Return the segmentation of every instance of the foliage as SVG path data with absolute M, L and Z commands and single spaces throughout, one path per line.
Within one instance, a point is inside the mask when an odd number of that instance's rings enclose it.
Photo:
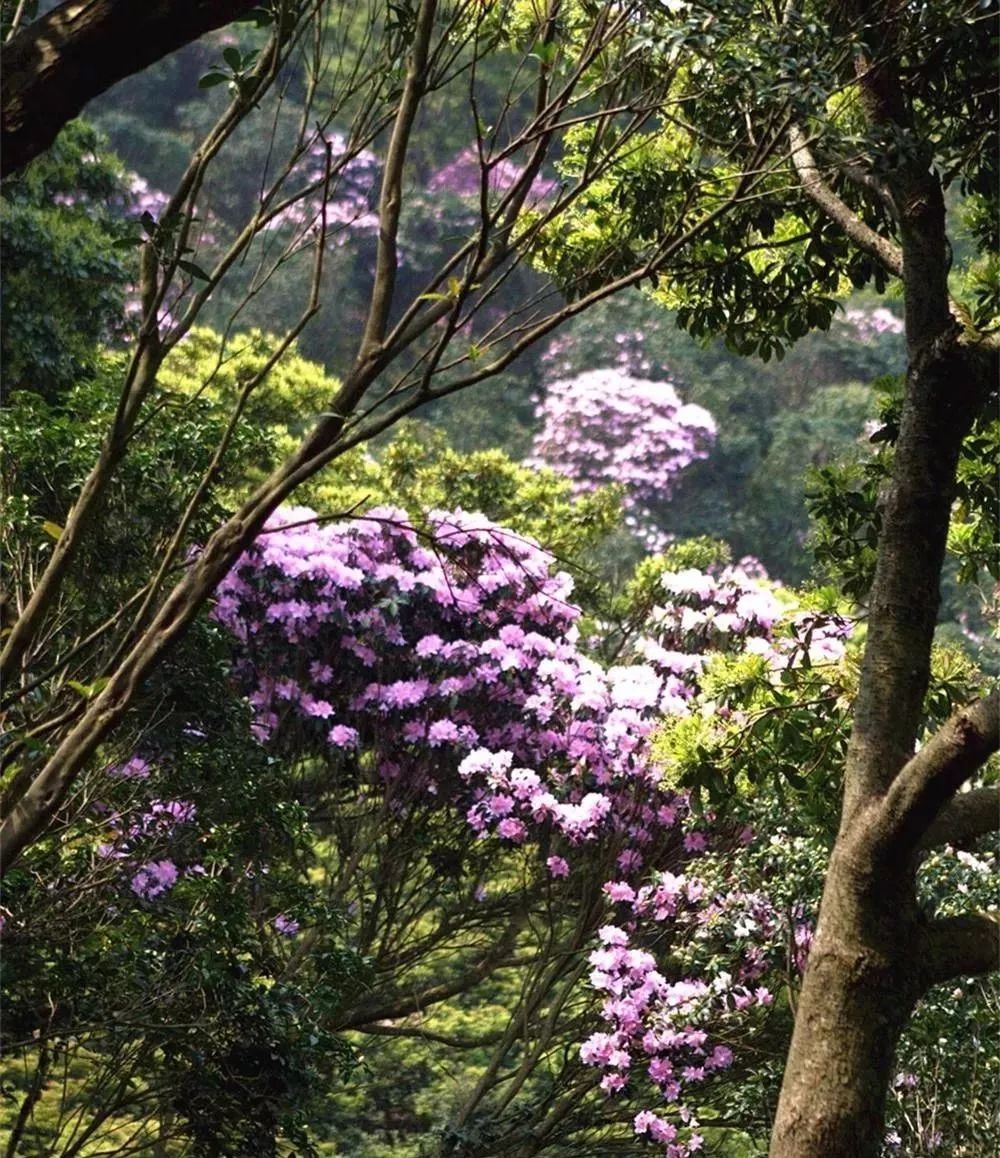
M 4 881 L 4 1075 L 21 1096 L 6 1103 L 6 1125 L 22 1139 L 18 1153 L 70 1154 L 83 1139 L 108 1132 L 174 1148 L 185 1139 L 194 1154 L 260 1155 L 274 1153 L 278 1137 L 307 1146 L 306 1126 L 332 1068 L 352 1065 L 351 1050 L 327 1030 L 333 1013 L 364 978 L 362 963 L 343 944 L 341 919 L 306 882 L 300 867 L 308 861 L 311 836 L 304 814 L 290 798 L 287 773 L 250 740 L 245 706 L 229 691 L 219 631 L 202 627 L 165 669 L 150 697 L 157 703 L 157 722 L 137 735 L 139 754 L 115 761 L 88 777 L 76 807 L 83 812 L 72 839 L 57 836 L 40 844 Z M 311 926 L 309 959 L 298 959 L 293 927 L 282 916 L 292 910 Z M 72 1073 L 68 1093 L 47 1079 L 48 1071 Z
M 122 312 L 132 259 L 130 255 L 131 234 L 121 217 L 127 191 L 120 163 L 103 152 L 100 136 L 82 122 L 74 122 L 50 151 L 25 173 L 5 182 L 0 202 L 2 289 L 2 353 L 5 397 L 13 391 L 30 389 L 54 404 L 65 390 L 95 372 L 97 344 L 127 331 Z

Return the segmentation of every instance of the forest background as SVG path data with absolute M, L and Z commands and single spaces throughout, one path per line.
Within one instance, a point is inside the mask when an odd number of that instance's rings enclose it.
M 884 484 L 896 436 L 907 358 L 901 297 L 862 288 L 875 273 L 841 268 L 766 326 L 713 311 L 712 297 L 755 290 L 719 282 L 701 299 L 655 274 L 634 276 L 645 204 L 667 187 L 671 142 L 628 144 L 593 179 L 572 228 L 503 266 L 465 318 L 481 284 L 442 260 L 497 207 L 542 218 L 572 184 L 594 141 L 565 138 L 536 160 L 525 64 L 555 66 L 559 31 L 514 5 L 511 26 L 430 95 L 410 127 L 394 257 L 394 299 L 437 313 L 397 379 L 375 376 L 365 438 L 301 487 L 262 545 L 137 693 L 121 732 L 102 743 L 58 815 L 4 878 L 5 1102 L 9 1154 L 492 1154 L 760 1152 L 768 1136 L 835 820 Z M 207 179 L 189 159 L 248 92 L 275 20 L 266 9 L 171 55 L 101 98 L 4 191 L 5 530 L 12 566 L 10 611 L 22 615 L 120 403 L 129 352 L 176 334 L 135 419 L 113 486 L 14 690 L 11 800 L 59 730 L 96 699 L 165 581 L 279 461 L 352 375 L 384 257 L 382 184 L 393 146 L 359 78 L 379 73 L 390 109 L 417 15 L 403 7 L 325 18 L 345 99 L 321 125 L 310 122 L 329 42 L 278 70 L 280 101 L 228 128 Z M 998 1071 L 995 984 L 967 979 L 926 995 L 900 1043 L 878 1147 L 888 1153 L 987 1154 Z M 984 422 L 967 443 L 923 728 L 939 726 L 996 670 L 983 588 L 995 520 L 985 462 L 996 431 Z M 921 863 L 921 903 L 943 915 L 990 905 L 995 848 L 968 839 L 936 850 Z M 951 190 L 954 291 L 989 300 L 977 189 Z M 378 417 L 459 347 L 468 385 L 458 398 L 425 402 L 405 428 Z M 635 283 L 554 329 L 544 320 L 610 279 L 617 223 L 626 222 Z M 761 252 L 816 246 L 787 284 L 836 262 L 816 239 L 784 234 L 766 197 L 752 209 Z M 547 769 L 546 792 L 477 752 L 513 751 L 522 771 Z M 264 193 L 283 154 L 293 196 Z M 580 99 L 580 120 L 600 119 L 600 85 Z M 650 112 L 623 86 L 618 117 Z M 254 244 L 226 258 L 249 218 Z M 301 567 L 317 554 L 332 561 L 322 577 Z M 685 276 L 707 277 L 703 253 Z

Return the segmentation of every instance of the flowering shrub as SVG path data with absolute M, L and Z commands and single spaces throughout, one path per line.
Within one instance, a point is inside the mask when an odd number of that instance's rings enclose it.
M 682 681 L 649 665 L 622 665 L 605 672 L 578 647 L 578 608 L 568 602 L 572 584 L 565 573 L 550 574 L 551 558 L 536 545 L 466 512 L 432 512 L 427 521 L 434 540 L 421 537 L 402 511 L 384 507 L 349 522 L 318 529 L 311 511 L 283 510 L 220 587 L 216 615 L 245 644 L 237 668 L 255 711 L 255 728 L 262 738 L 325 754 L 343 763 L 360 750 L 373 752 L 380 783 L 400 798 L 430 798 L 461 806 L 475 829 L 519 844 L 542 825 L 571 847 L 602 832 L 621 830 L 633 812 L 654 815 L 657 777 L 644 757 L 658 711 L 677 710 L 687 693 Z M 651 839 L 643 829 L 637 843 Z
M 706 457 L 715 435 L 715 424 L 710 414 L 699 406 L 683 403 L 671 381 L 655 382 L 632 377 L 617 368 L 584 372 L 573 378 L 554 381 L 535 412 L 542 425 L 533 445 L 533 459 L 566 474 L 583 493 L 611 483 L 624 487 L 626 508 L 631 512 L 633 523 L 650 530 L 649 506 L 668 499 L 677 475 L 694 461 Z
M 864 343 L 870 343 L 886 335 L 900 335 L 904 333 L 904 323 L 900 318 L 885 307 L 866 309 L 855 307 L 849 307 L 844 310 L 843 319 L 838 318 L 842 325 L 852 329 L 857 339 Z
M 420 531 L 401 509 L 377 508 L 364 517 L 319 527 L 314 512 L 299 507 L 278 512 L 218 590 L 215 616 L 238 640 L 236 673 L 253 706 L 256 733 L 286 754 L 321 756 L 335 778 L 364 777 L 400 817 L 416 806 L 455 810 L 481 838 L 539 850 L 539 870 L 556 886 L 587 862 L 590 847 L 613 850 L 617 872 L 602 891 L 621 919 L 606 927 L 591 959 L 591 986 L 601 996 L 607 1029 L 584 1042 L 581 1059 L 602 1069 L 602 1089 L 626 1095 L 633 1058 L 645 1058 L 645 1075 L 686 1131 L 647 1110 L 635 1118 L 635 1134 L 665 1144 L 673 1157 L 693 1152 L 701 1144 L 694 1117 L 681 1103 L 682 1088 L 728 1067 L 732 1048 L 716 1038 L 735 1018 L 772 1001 L 762 974 L 784 950 L 784 926 L 776 919 L 760 926 L 780 949 L 766 960 L 748 937 L 727 959 L 731 971 L 708 982 L 695 976 L 666 978 L 642 938 L 662 939 L 667 928 L 696 941 L 704 928 L 746 924 L 749 901 L 699 884 L 697 862 L 718 839 L 695 823 L 686 794 L 667 788 L 650 751 L 661 718 L 685 718 L 700 704 L 702 676 L 710 655 L 760 644 L 759 661 L 777 674 L 795 661 L 797 636 L 784 625 L 792 608 L 752 562 L 707 573 L 690 568 L 661 575 L 649 630 L 616 665 L 604 668 L 583 650 L 571 581 L 536 544 L 467 511 L 433 511 Z M 688 870 L 649 877 L 649 868 L 669 863 Z
M 332 243 L 339 245 L 345 244 L 348 238 L 375 237 L 378 229 L 376 206 L 381 168 L 378 157 L 370 150 L 353 148 L 344 133 L 332 131 L 325 138 L 317 136 L 309 145 L 294 172 L 300 189 L 319 187 L 288 206 L 266 223 L 266 230 L 290 229 L 298 233 L 314 230 L 324 218 Z M 330 175 L 329 193 L 324 208 L 323 189 L 329 163 Z

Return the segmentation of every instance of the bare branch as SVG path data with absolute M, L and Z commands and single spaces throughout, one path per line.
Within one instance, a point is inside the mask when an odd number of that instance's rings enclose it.
M 950 799 L 997 748 L 1000 741 L 1000 691 L 964 709 L 951 718 L 918 753 L 902 768 L 890 787 L 881 806 L 881 815 L 885 841 L 906 850 L 916 847 Z
M 832 220 L 837 223 L 844 232 L 859 248 L 877 261 L 890 273 L 898 277 L 903 277 L 903 251 L 893 242 L 879 234 L 858 217 L 837 195 L 824 179 L 814 156 L 799 126 L 792 126 L 789 131 L 792 164 L 799 178 L 803 192 Z
M 957 794 L 941 811 L 926 831 L 920 843 L 922 848 L 933 848 L 948 844 L 958 847 L 963 847 L 988 834 L 1000 831 L 1000 785 L 994 785 Z
M 927 927 L 920 950 L 921 958 L 921 974 L 927 986 L 944 982 L 963 976 L 983 975 L 1000 969 L 1000 912 L 967 914 L 935 920 Z
M 402 176 L 414 124 L 427 81 L 429 50 L 437 7 L 436 0 L 423 0 L 417 19 L 404 88 L 388 148 L 379 200 L 379 239 L 375 275 L 370 307 L 361 344 L 361 358 L 371 356 L 381 349 L 392 304 L 398 260 L 397 241 L 402 205 Z
M 405 994 L 375 995 L 362 1005 L 345 1015 L 336 1025 L 337 1030 L 362 1029 L 374 1022 L 397 1020 L 420 1012 L 428 1007 L 471 989 L 506 963 L 512 952 L 518 936 L 526 920 L 526 913 L 522 912 L 512 919 L 503 935 L 481 959 L 449 981 Z
M 465 1037 L 429 1031 L 418 1024 L 398 1026 L 389 1024 L 372 1023 L 356 1027 L 357 1032 L 378 1036 L 388 1036 L 417 1039 L 432 1042 L 456 1049 L 476 1049 L 487 1048 L 493 1045 L 499 1040 L 501 1033 L 497 1031 L 477 1037 Z

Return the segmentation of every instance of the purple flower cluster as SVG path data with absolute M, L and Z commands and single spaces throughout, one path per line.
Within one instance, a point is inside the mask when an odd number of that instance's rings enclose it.
M 671 381 L 655 382 L 632 377 L 618 367 L 590 371 L 551 383 L 535 414 L 542 426 L 534 440 L 532 462 L 550 467 L 569 477 L 580 491 L 589 491 L 612 483 L 624 487 L 626 508 L 645 521 L 647 507 L 668 499 L 677 475 L 694 461 L 707 457 L 716 433 L 713 417 L 701 407 L 683 403 Z
M 375 210 L 381 170 L 379 158 L 371 150 L 353 148 L 344 133 L 333 132 L 325 139 L 318 137 L 309 145 L 295 171 L 295 177 L 303 189 L 320 183 L 320 190 L 296 200 L 267 223 L 266 230 L 290 229 L 298 233 L 315 230 L 324 216 L 330 239 L 337 244 L 344 244 L 348 236 L 375 237 L 378 229 L 378 216 Z M 327 144 L 329 148 L 330 187 L 324 210 L 321 186 L 326 177 L 328 162 Z
M 469 146 L 431 176 L 427 184 L 427 191 L 432 194 L 446 193 L 465 198 L 480 197 L 484 167 L 475 146 Z M 486 162 L 486 180 L 489 193 L 495 197 L 507 193 L 524 175 L 525 169 L 510 159 L 501 159 Z M 553 196 L 559 187 L 556 182 L 537 175 L 532 183 L 529 195 L 529 202 L 537 202 Z
M 119 864 L 129 877 L 129 886 L 134 894 L 144 900 L 155 900 L 173 889 L 181 873 L 174 859 L 156 856 L 175 844 L 180 829 L 193 825 L 197 818 L 197 808 L 192 801 L 151 799 L 134 805 L 124 812 L 114 811 L 105 806 L 98 806 L 98 811 L 104 813 L 108 839 L 98 846 L 97 853 L 101 859 Z M 106 775 L 114 780 L 144 782 L 150 779 L 153 766 L 141 756 L 133 755 L 129 760 L 106 769 Z M 190 866 L 185 873 L 197 873 L 202 871 L 200 866 Z
M 845 310 L 843 319 L 838 319 L 845 326 L 850 328 L 857 339 L 866 344 L 870 344 L 884 335 L 901 335 L 905 328 L 902 319 L 884 307 L 869 309 L 850 307 Z
M 719 1028 L 753 1005 L 769 1005 L 773 998 L 767 989 L 732 985 L 728 974 L 712 985 L 698 978 L 670 982 L 657 970 L 654 956 L 646 950 L 633 947 L 628 930 L 611 924 L 599 930 L 600 947 L 590 954 L 592 987 L 606 996 L 601 1013 L 609 1029 L 592 1034 L 580 1048 L 581 1061 L 604 1070 L 601 1085 L 607 1093 L 616 1094 L 626 1089 L 633 1074 L 641 1069 L 667 1104 L 678 1104 L 683 1088 L 731 1066 L 734 1054 L 728 1046 L 711 1043 L 705 1025 Z M 694 1131 L 698 1123 L 689 1109 L 678 1105 L 677 1114 L 690 1132 L 681 1140 L 676 1126 L 649 1110 L 641 1111 L 634 1120 L 635 1134 L 666 1145 L 667 1158 L 681 1158 L 700 1149 L 704 1139 Z M 675 877 L 660 899 L 665 901 L 664 913 L 674 913 L 676 904 L 698 900 L 698 885 Z
M 140 867 L 131 879 L 130 886 L 133 892 L 143 900 L 152 900 L 164 894 L 172 888 L 178 879 L 178 870 L 176 864 L 167 858 L 156 862 L 147 862 Z
M 360 747 L 374 754 L 383 788 L 460 807 L 476 831 L 519 843 L 544 827 L 564 840 L 564 852 L 607 831 L 631 834 L 626 864 L 637 872 L 657 824 L 657 808 L 669 808 L 673 821 L 683 810 L 670 793 L 661 793 L 648 754 L 648 738 L 660 713 L 681 711 L 693 690 L 691 665 L 633 664 L 604 670 L 580 649 L 569 576 L 551 571 L 552 558 L 534 544 L 467 512 L 433 512 L 428 519 L 433 540 L 423 540 L 402 511 L 386 508 L 348 522 L 318 527 L 307 510 L 282 510 L 219 588 L 215 614 L 243 645 L 236 666 L 255 711 L 255 728 L 261 739 L 292 742 L 343 760 Z M 570 862 L 555 853 L 548 868 L 554 878 L 566 874 Z

